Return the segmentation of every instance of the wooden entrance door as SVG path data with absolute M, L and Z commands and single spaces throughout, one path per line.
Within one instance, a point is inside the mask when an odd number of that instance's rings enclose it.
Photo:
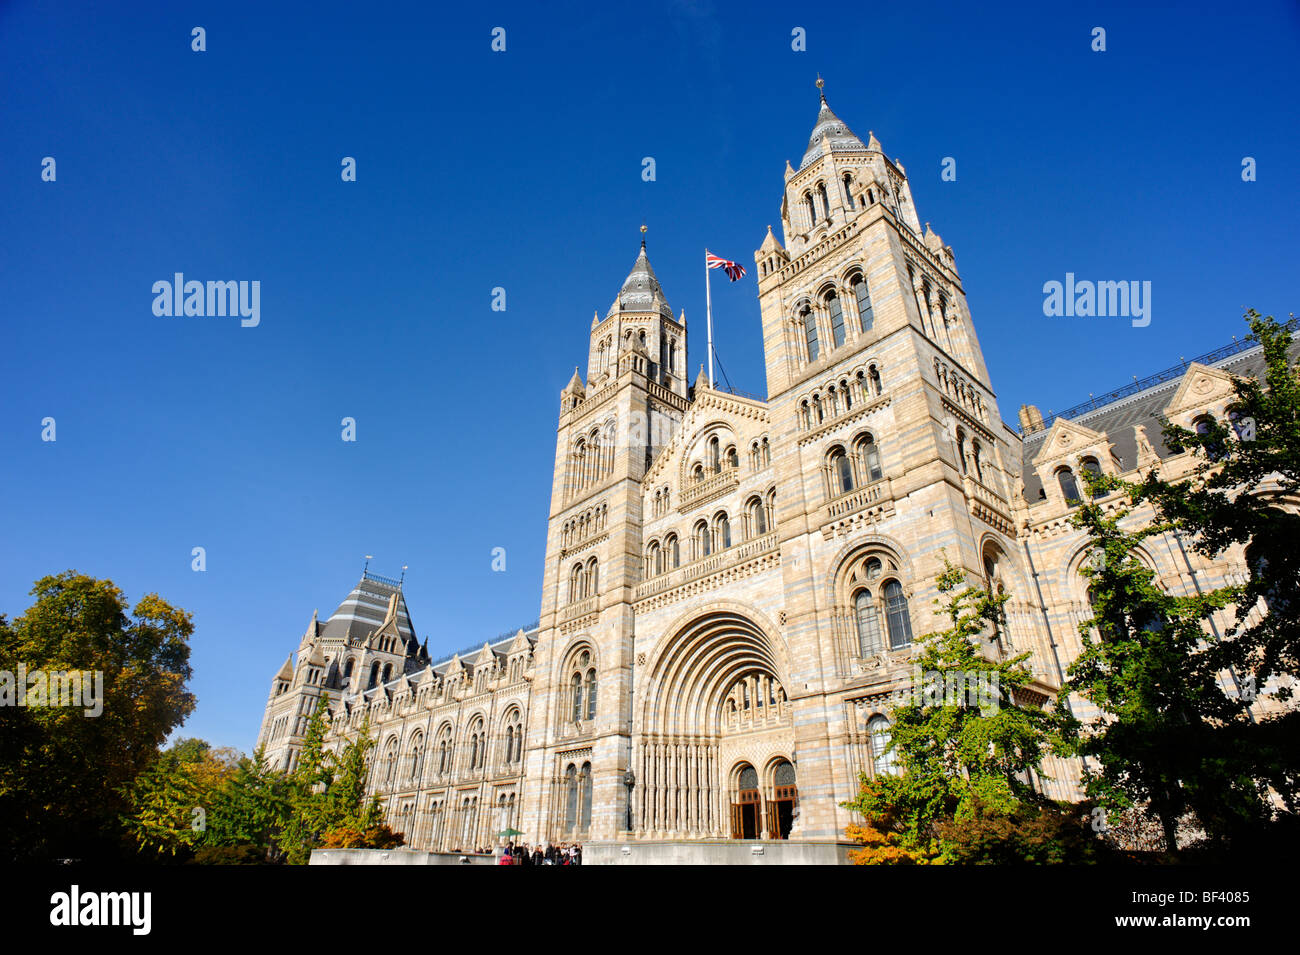
M 769 831 L 773 838 L 788 839 L 793 824 L 795 807 L 797 803 L 797 787 L 795 783 L 795 771 L 793 765 L 787 761 L 782 761 L 773 768 L 773 800 L 768 803 Z
M 758 839 L 762 833 L 763 801 L 759 790 L 757 771 L 747 765 L 741 769 L 738 779 L 739 787 L 735 801 L 732 805 L 732 839 Z

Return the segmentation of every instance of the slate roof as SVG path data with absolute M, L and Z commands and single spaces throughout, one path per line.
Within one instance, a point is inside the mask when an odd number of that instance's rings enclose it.
M 644 241 L 637 258 L 619 293 L 607 314 L 607 318 L 620 311 L 637 312 L 657 312 L 669 318 L 673 317 L 672 309 L 667 302 L 653 269 L 649 262 Z
M 1161 415 L 1181 384 L 1186 369 L 1192 362 L 1185 362 L 1153 377 L 1161 380 L 1145 388 L 1092 409 L 1076 409 L 1054 416 L 1053 420 L 1061 417 L 1107 435 L 1124 470 L 1132 469 L 1136 462 L 1135 427 L 1141 424 L 1161 460 L 1173 454 L 1163 441 Z M 1234 352 L 1231 346 L 1193 361 L 1240 376 L 1263 376 L 1265 366 L 1262 346 L 1254 345 Z M 1051 428 L 1049 420 L 1048 427 L 1023 438 L 1022 472 L 1026 502 L 1038 502 L 1042 484 L 1032 464 Z M 1292 345 L 1292 357 L 1300 355 L 1300 339 Z
M 866 151 L 867 147 L 830 108 L 823 93 L 821 97 L 821 107 L 807 147 L 799 167 L 800 171 L 822 155 L 821 141 L 824 135 L 829 137 L 831 151 L 851 150 Z
M 397 593 L 397 627 L 405 643 L 414 642 L 415 636 L 399 582 L 363 572 L 362 578 L 324 625 L 323 636 L 326 641 L 346 641 L 350 639 L 363 639 L 371 632 L 379 628 L 384 621 L 391 595 Z

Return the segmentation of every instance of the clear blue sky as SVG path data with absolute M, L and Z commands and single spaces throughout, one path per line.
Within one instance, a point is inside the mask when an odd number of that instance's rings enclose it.
M 1300 24 L 1294 3 L 1025 5 L 768 5 L 745 3 L 440 5 L 434 4 L 52 4 L 0 3 L 0 316 L 0 613 L 21 614 L 33 579 L 69 568 L 112 579 L 134 600 L 150 590 L 193 612 L 196 710 L 183 733 L 251 749 L 271 678 L 317 608 L 327 616 L 357 579 L 365 553 L 378 573 L 406 574 L 412 621 L 437 655 L 537 618 L 559 391 L 584 357 L 592 310 L 604 313 L 635 258 L 644 217 L 652 260 L 672 305 L 703 330 L 702 247 L 744 262 L 751 274 L 732 287 L 714 279 L 719 354 L 737 388 L 764 391 L 752 253 L 778 218 L 785 159 L 798 163 L 817 112 L 816 73 L 841 119 L 906 164 L 919 212 L 954 248 L 1004 417 L 1026 401 L 1057 410 L 1240 336 L 1243 305 L 1282 315 L 1297 307 L 1297 71 Z M 1122 320 L 1044 318 L 1041 287 L 1065 275 L 1153 282 L 1153 323 L 1141 330 Z M 153 316 L 151 284 L 180 270 L 190 278 L 260 280 L 262 322 Z M 341 157 L 357 158 L 358 182 L 340 181 Z M 358 442 L 340 441 L 341 417 L 357 419 Z M 207 28 L 207 52 L 190 51 L 191 27 Z M 1258 182 L 1241 182 L 1242 157 L 1257 158 Z M 206 547 L 207 572 L 190 571 L 191 547 Z M 957 182 L 939 181 L 943 156 L 957 159 Z M 1107 29 L 1107 53 L 1090 51 L 1092 27 Z M 507 573 L 491 572 L 491 549 L 507 548 Z M 39 440 L 43 417 L 57 419 L 57 443 Z M 57 159 L 57 182 L 40 181 L 42 157 Z M 490 51 L 492 27 L 506 28 L 507 52 Z M 643 156 L 657 159 L 657 182 L 641 181 Z M 807 52 L 791 51 L 792 28 L 807 29 Z M 507 311 L 489 309 L 494 286 L 507 289 Z

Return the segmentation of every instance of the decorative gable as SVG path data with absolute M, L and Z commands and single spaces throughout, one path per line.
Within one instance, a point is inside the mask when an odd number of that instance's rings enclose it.
M 1219 417 L 1225 416 L 1227 407 L 1234 400 L 1236 393 L 1233 378 L 1229 373 L 1196 362 L 1192 362 L 1169 403 L 1165 406 L 1164 415 L 1171 422 L 1191 429 L 1193 419 L 1198 415 L 1207 412 Z

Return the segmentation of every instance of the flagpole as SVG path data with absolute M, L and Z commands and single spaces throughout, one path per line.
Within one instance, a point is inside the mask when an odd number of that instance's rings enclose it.
M 714 387 L 713 378 L 713 354 L 712 331 L 710 273 L 708 258 L 709 253 L 706 247 L 706 313 L 708 360 L 708 381 L 710 389 Z

